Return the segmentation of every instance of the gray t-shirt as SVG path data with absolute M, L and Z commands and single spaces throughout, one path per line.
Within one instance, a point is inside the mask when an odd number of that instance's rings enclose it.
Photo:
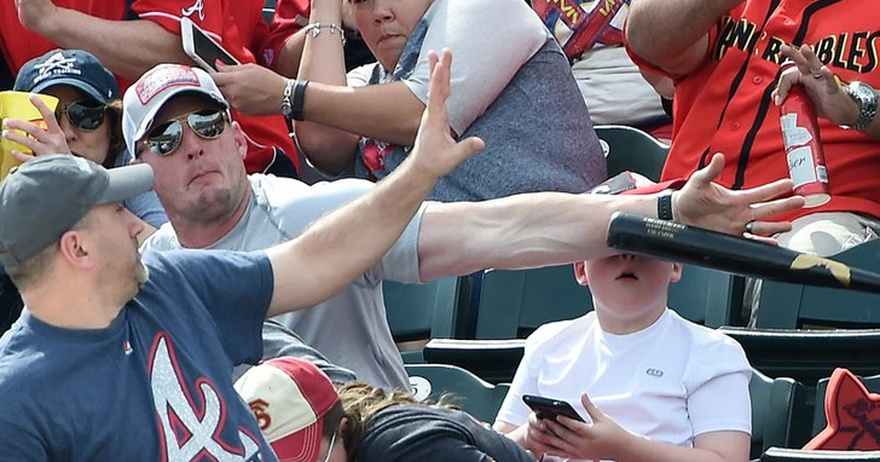
M 449 48 L 453 53 L 451 93 L 448 103 L 450 125 L 461 137 L 478 136 L 486 142 L 487 147 L 440 180 L 429 198 L 440 201 L 483 200 L 525 192 L 546 191 L 584 192 L 606 178 L 605 161 L 586 106 L 564 55 L 539 19 L 525 2 L 505 0 L 436 0 L 411 34 L 395 69 L 389 73 L 377 63 L 353 70 L 349 75 L 349 86 L 403 81 L 420 101 L 427 102 L 429 76 L 428 51 Z M 402 163 L 411 148 L 366 138 L 361 141 L 354 169 L 356 177 L 379 180 Z
M 311 345 L 334 363 L 351 370 L 363 381 L 388 389 L 410 390 L 408 378 L 388 325 L 382 290 L 382 279 L 408 283 L 419 283 L 417 239 L 424 206 L 404 231 L 401 237 L 379 262 L 344 290 L 328 300 L 311 308 L 281 315 L 275 318 L 298 334 L 306 344 Z M 328 212 L 363 195 L 374 186 L 370 182 L 351 179 L 320 183 L 310 186 L 293 179 L 256 174 L 249 177 L 253 194 L 247 210 L 239 223 L 225 236 L 207 248 L 251 251 L 266 248 L 299 236 L 310 223 Z M 143 248 L 162 250 L 181 248 L 170 223 L 163 226 L 144 243 Z

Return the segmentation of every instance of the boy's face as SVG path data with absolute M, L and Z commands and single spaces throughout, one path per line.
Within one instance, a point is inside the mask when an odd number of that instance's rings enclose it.
M 598 305 L 611 309 L 619 308 L 627 311 L 640 308 L 651 309 L 666 305 L 668 285 L 678 281 L 681 277 L 682 268 L 681 264 L 655 260 L 639 256 L 622 254 L 575 264 L 576 277 L 579 283 L 589 286 Z

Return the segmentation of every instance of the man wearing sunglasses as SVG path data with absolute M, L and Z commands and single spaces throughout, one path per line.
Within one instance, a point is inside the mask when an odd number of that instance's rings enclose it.
M 242 163 L 244 138 L 236 122 L 229 122 L 225 110 L 228 105 L 212 79 L 201 70 L 167 64 L 150 70 L 124 94 L 124 131 L 126 142 L 139 160 L 152 166 L 156 174 L 155 188 L 171 220 L 143 245 L 149 249 L 201 248 L 243 250 L 261 250 L 299 236 L 310 223 L 334 209 L 365 194 L 374 187 L 371 182 L 349 179 L 309 186 L 299 181 L 260 175 L 246 176 Z M 609 213 L 612 209 L 633 207 L 628 197 L 602 198 L 556 193 L 536 193 L 477 203 L 425 203 L 390 250 L 354 282 L 314 308 L 282 316 L 282 322 L 335 363 L 354 371 L 360 379 L 384 388 L 408 389 L 409 382 L 386 321 L 381 281 L 420 282 L 443 276 L 466 274 L 488 267 L 513 268 L 558 264 L 576 260 L 575 243 L 585 239 L 601 247 Z M 720 160 L 690 179 L 675 207 L 683 220 L 732 233 L 742 233 L 750 213 L 766 216 L 797 205 L 799 198 L 748 209 L 747 203 L 770 198 L 786 189 L 783 183 L 742 193 L 718 189 L 711 183 Z M 358 225 L 348 231 L 366 245 L 376 238 Z M 763 224 L 757 233 L 773 232 L 775 225 Z M 643 214 L 656 215 L 656 198 L 653 208 L 642 209 Z
M 122 104 L 117 82 L 112 73 L 92 54 L 83 50 L 69 50 L 55 49 L 25 63 L 16 78 L 14 90 L 47 94 L 60 99 L 53 115 L 44 114 L 46 128 L 26 121 L 8 121 L 9 128 L 23 130 L 28 136 L 23 136 L 11 131 L 4 133 L 7 139 L 19 142 L 30 148 L 35 155 L 71 153 L 110 168 L 126 165 L 132 160 L 132 155 L 126 150 L 121 129 Z M 127 209 L 156 229 L 168 220 L 154 192 L 149 192 L 125 202 Z
M 446 53 L 441 65 L 432 66 L 432 95 L 411 160 L 370 193 L 313 224 L 300 238 L 260 252 L 148 252 L 141 261 L 135 238 L 143 225 L 118 202 L 148 190 L 153 182 L 153 169 L 143 164 L 108 170 L 85 159 L 67 155 L 43 156 L 13 171 L 0 184 L 0 257 L 28 306 L 16 325 L 0 339 L 0 397 L 0 420 L 0 460 L 67 460 L 72 461 L 163 460 L 277 461 L 250 409 L 232 388 L 232 364 L 260 358 L 260 324 L 265 317 L 315 304 L 351 282 L 377 260 L 399 236 L 437 180 L 482 147 L 480 139 L 471 138 L 458 143 L 449 136 L 445 112 L 450 56 Z M 356 227 L 373 237 L 367 244 L 348 231 Z M 216 136 L 210 143 L 225 141 Z

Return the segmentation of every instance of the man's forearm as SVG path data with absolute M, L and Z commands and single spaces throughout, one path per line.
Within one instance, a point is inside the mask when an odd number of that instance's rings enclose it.
M 561 264 L 604 256 L 613 252 L 606 247 L 607 228 L 612 213 L 619 210 L 647 216 L 657 216 L 657 196 L 617 196 L 579 195 L 549 192 L 518 195 L 496 200 L 477 203 L 431 203 L 423 215 L 419 238 L 420 277 L 424 281 L 443 276 L 465 274 L 486 268 L 514 269 Z
M 168 31 L 152 21 L 142 20 L 125 21 L 121 20 L 108 20 L 92 16 L 75 10 L 64 8 L 57 8 L 53 14 L 39 23 L 35 31 L 63 48 L 75 48 L 84 49 L 96 55 L 107 68 L 117 75 L 134 79 L 153 66 L 162 62 L 192 63 L 190 59 L 183 51 L 179 36 Z
M 631 5 L 627 20 L 625 33 L 630 48 L 643 59 L 663 69 L 676 74 L 684 74 L 688 72 L 700 62 L 705 54 L 707 43 L 707 34 L 718 18 L 743 0 L 639 0 Z

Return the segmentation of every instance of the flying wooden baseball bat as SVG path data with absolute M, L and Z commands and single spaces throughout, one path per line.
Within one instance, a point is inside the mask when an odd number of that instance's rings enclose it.
M 743 275 L 791 283 L 849 289 L 867 292 L 880 293 L 880 274 L 848 266 L 840 262 L 737 236 L 730 235 L 679 223 L 620 212 L 616 212 L 612 217 L 608 228 L 607 243 L 609 247 L 628 253 L 648 256 L 659 259 L 680 262 Z

